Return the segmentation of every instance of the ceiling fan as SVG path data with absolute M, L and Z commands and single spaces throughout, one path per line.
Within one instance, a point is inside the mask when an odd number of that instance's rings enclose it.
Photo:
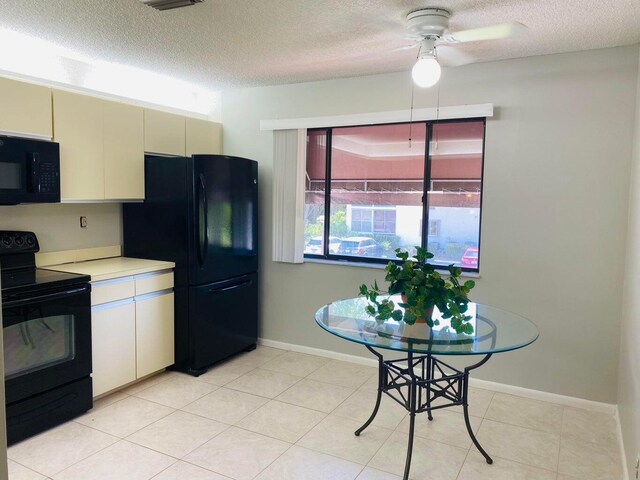
M 511 22 L 455 32 L 449 31 L 449 20 L 451 13 L 445 9 L 437 8 L 425 8 L 408 13 L 406 24 L 406 28 L 409 38 L 419 42 L 420 48 L 417 61 L 412 70 L 412 77 L 417 86 L 426 88 L 435 85 L 440 78 L 441 70 L 438 60 L 439 54 L 444 47 L 448 58 L 452 64 L 468 63 L 470 59 L 459 52 L 447 47 L 460 43 L 488 40 L 503 39 L 516 36 L 526 30 L 526 26 L 518 22 Z

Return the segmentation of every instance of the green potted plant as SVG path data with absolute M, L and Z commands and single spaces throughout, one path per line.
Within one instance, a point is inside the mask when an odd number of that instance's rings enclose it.
M 385 280 L 390 284 L 387 292 L 382 291 L 376 282 L 370 287 L 364 284 L 360 286 L 360 295 L 365 296 L 370 302 L 365 308 L 366 312 L 380 322 L 391 319 L 412 325 L 416 323 L 426 322 L 430 328 L 440 323 L 438 319 L 432 319 L 433 309 L 437 307 L 443 319 L 449 319 L 451 327 L 458 333 L 473 334 L 473 325 L 468 321 L 472 318 L 466 314 L 469 300 L 467 295 L 476 284 L 471 279 L 461 284 L 459 278 L 463 270 L 453 265 L 448 266 L 449 275 L 446 279 L 427 261 L 435 256 L 424 248 L 416 247 L 416 255 L 410 259 L 407 251 L 396 249 L 396 255 L 401 261 L 399 265 L 391 261 L 385 268 Z M 401 301 L 396 305 L 389 295 L 401 294 Z

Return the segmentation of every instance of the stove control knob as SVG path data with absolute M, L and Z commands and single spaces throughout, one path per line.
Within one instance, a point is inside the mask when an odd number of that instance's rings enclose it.
M 2 239 L 3 246 L 4 245 L 8 247 L 11 246 L 12 242 L 11 237 L 7 236 L 3 236 Z
M 35 240 L 33 236 L 31 235 L 30 235 L 26 237 L 26 241 L 27 245 L 32 246 L 35 244 Z
M 16 245 L 18 246 L 22 246 L 24 243 L 24 238 L 21 236 L 16 236 L 15 240 L 14 240 Z

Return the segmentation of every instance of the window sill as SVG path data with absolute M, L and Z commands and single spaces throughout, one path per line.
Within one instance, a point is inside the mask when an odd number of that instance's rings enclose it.
M 365 262 L 343 261 L 312 258 L 305 258 L 303 263 L 313 263 L 335 265 L 354 267 L 369 268 L 383 270 L 386 266 L 386 264 L 371 263 Z M 476 279 L 481 277 L 479 273 L 473 272 L 466 272 L 462 271 L 461 277 L 472 278 Z M 440 269 L 436 269 L 439 273 L 448 275 L 448 270 Z

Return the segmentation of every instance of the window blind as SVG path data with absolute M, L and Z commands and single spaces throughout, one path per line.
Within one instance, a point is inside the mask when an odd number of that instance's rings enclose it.
M 272 259 L 277 262 L 294 263 L 304 263 L 304 207 L 306 160 L 306 129 L 274 130 L 273 200 L 273 246 Z

